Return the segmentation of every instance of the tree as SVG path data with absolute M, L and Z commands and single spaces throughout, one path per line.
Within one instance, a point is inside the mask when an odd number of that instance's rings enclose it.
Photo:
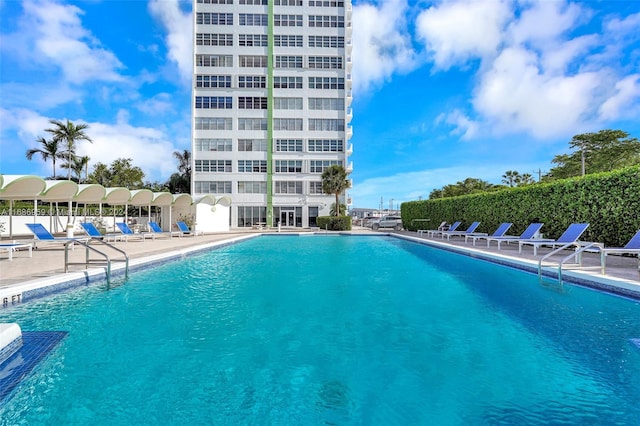
M 336 203 L 332 203 L 330 209 L 330 215 L 337 216 L 339 216 L 336 211 Z M 342 211 L 346 211 L 346 205 L 342 203 L 340 204 L 340 208 Z
M 102 163 L 98 163 L 94 166 L 93 171 L 89 176 L 90 183 L 96 183 L 106 187 L 125 187 L 131 189 L 140 189 L 144 187 L 143 181 L 144 173 L 139 167 L 131 165 L 132 159 L 121 158 L 113 161 L 110 167 L 108 167 Z
M 575 135 L 569 143 L 572 153 L 554 156 L 552 163 L 557 165 L 551 169 L 547 178 L 557 179 L 583 175 L 587 173 L 596 173 L 609 171 L 629 166 L 640 164 L 640 142 L 635 138 L 629 138 L 628 133 L 620 130 L 602 130 L 596 133 L 587 133 Z
M 61 158 L 60 145 L 58 140 L 54 139 L 48 140 L 43 137 L 39 137 L 35 140 L 41 145 L 41 148 L 28 149 L 26 153 L 26 158 L 31 161 L 34 154 L 40 154 L 42 158 L 45 162 L 50 158 L 52 159 L 53 171 L 52 179 L 56 179 L 56 159 Z
M 322 182 L 322 188 L 324 193 L 329 195 L 334 194 L 335 196 L 335 204 L 337 207 L 335 216 L 340 216 L 340 206 L 339 197 L 344 191 L 350 187 L 350 183 L 347 178 L 348 174 L 342 165 L 332 165 L 323 171 L 321 176 Z
M 178 161 L 178 173 L 172 174 L 166 184 L 169 188 L 170 192 L 175 193 L 190 193 L 191 179 L 191 156 L 189 151 L 185 150 L 182 153 L 174 150 L 173 155 Z
M 520 180 L 520 176 L 519 172 L 511 170 L 507 170 L 503 176 L 502 174 L 502 182 L 506 185 L 510 187 L 517 186 L 517 185 Z
M 82 181 L 82 172 L 85 171 L 85 182 L 88 178 L 88 164 L 90 159 L 88 156 L 84 156 L 80 157 L 74 156 L 73 160 L 71 164 L 67 163 L 63 164 L 61 167 L 67 169 L 71 169 L 74 173 L 79 183 Z
M 61 142 L 66 146 L 64 157 L 68 166 L 68 179 L 71 179 L 71 171 L 73 167 L 73 159 L 75 156 L 76 142 L 84 140 L 92 143 L 93 142 L 84 131 L 89 127 L 88 124 L 80 124 L 76 125 L 67 119 L 65 124 L 58 120 L 48 120 L 55 127 L 44 130 L 52 134 L 54 140 Z
M 467 178 L 463 181 L 460 181 L 453 185 L 446 185 L 441 189 L 436 189 L 431 192 L 429 198 L 431 199 L 438 198 L 451 197 L 476 193 L 489 191 L 496 189 L 496 186 L 488 182 L 475 178 Z

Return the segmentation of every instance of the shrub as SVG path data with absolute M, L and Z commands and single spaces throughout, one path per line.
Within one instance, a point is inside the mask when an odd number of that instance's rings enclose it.
M 317 218 L 317 224 L 319 228 L 328 230 L 337 231 L 343 231 L 352 229 L 352 222 L 350 216 L 338 216 L 340 217 L 332 216 L 321 216 Z

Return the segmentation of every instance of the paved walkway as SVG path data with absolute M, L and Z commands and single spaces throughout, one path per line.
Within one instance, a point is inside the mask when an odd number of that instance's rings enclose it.
M 33 257 L 29 258 L 27 250 L 14 253 L 13 260 L 9 261 L 6 253 L 0 254 L 0 290 L 6 291 L 23 284 L 64 276 L 64 249 L 61 245 L 41 245 L 38 249 L 33 251 Z M 191 237 L 159 237 L 154 240 L 134 240 L 127 242 L 117 242 L 116 246 L 126 251 L 132 261 L 183 250 L 236 238 L 254 235 L 261 232 L 248 230 Z M 606 275 L 602 275 L 599 268 L 600 256 L 595 253 L 585 253 L 582 264 L 592 269 L 572 270 L 566 274 L 577 274 L 589 280 L 597 280 L 609 285 L 616 285 L 640 293 L 640 274 L 637 257 L 608 256 Z M 472 256 L 489 258 L 499 261 L 505 260 L 526 265 L 530 268 L 537 268 L 539 257 L 549 252 L 549 248 L 541 248 L 535 257 L 530 246 L 525 248 L 522 254 L 518 254 L 518 244 L 502 244 L 502 250 L 498 251 L 495 245 L 488 249 L 484 240 L 474 247 L 471 243 L 465 244 L 464 238 L 452 238 L 450 242 L 437 238 L 430 238 L 427 243 L 459 251 Z M 69 252 L 71 262 L 83 262 L 85 257 L 85 249 L 79 246 Z M 406 238 L 427 240 L 426 236 L 407 231 L 394 232 Z M 366 228 L 356 228 L 352 232 L 359 233 L 375 234 Z M 84 271 L 84 265 L 71 265 L 69 271 Z M 109 255 L 115 259 L 120 255 L 112 251 Z M 572 253 L 567 251 L 563 256 Z

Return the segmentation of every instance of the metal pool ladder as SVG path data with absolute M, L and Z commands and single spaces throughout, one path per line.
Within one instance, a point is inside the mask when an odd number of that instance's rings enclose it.
M 85 268 L 88 268 L 90 264 L 106 265 L 106 274 L 107 284 L 110 285 L 111 271 L 111 262 L 125 262 L 125 280 L 128 276 L 129 262 L 129 258 L 126 252 L 101 239 L 95 238 L 91 238 L 90 241 L 101 243 L 118 252 L 124 256 L 124 259 L 111 259 L 108 254 L 90 245 L 88 241 L 86 242 L 79 240 L 72 240 L 65 243 L 65 259 L 64 272 L 67 273 L 69 265 L 85 265 Z M 78 244 L 84 246 L 86 250 L 85 258 L 85 262 L 69 262 L 69 247 L 74 244 Z M 90 251 L 97 253 L 105 259 L 103 260 L 90 258 Z
M 543 283 L 543 269 L 545 266 L 552 267 L 556 265 L 556 262 L 548 262 L 548 266 L 544 264 L 547 259 L 572 246 L 576 246 L 575 252 L 561 259 L 557 264 L 557 276 L 558 284 L 562 289 L 563 283 L 563 265 L 565 265 L 565 269 L 572 267 L 584 269 L 592 269 L 601 268 L 601 266 L 585 267 L 582 264 L 582 255 L 585 251 L 604 248 L 602 243 L 591 242 L 584 245 L 574 242 L 562 246 L 541 257 L 538 263 L 538 277 L 541 284 Z M 575 258 L 575 262 L 570 264 L 565 263 L 572 258 Z

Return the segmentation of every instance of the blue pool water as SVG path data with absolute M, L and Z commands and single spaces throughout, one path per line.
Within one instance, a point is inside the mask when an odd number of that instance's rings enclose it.
M 563 293 L 540 286 L 536 276 L 394 238 L 327 236 L 305 237 L 262 237 L 132 274 L 125 284 L 109 289 L 95 286 L 51 297 L 0 313 L 0 322 L 16 321 L 26 331 L 67 330 L 66 337 L 0 407 L 0 424 L 299 424 L 576 424 L 640 424 L 640 349 L 631 341 L 640 337 L 640 303 L 573 286 Z

